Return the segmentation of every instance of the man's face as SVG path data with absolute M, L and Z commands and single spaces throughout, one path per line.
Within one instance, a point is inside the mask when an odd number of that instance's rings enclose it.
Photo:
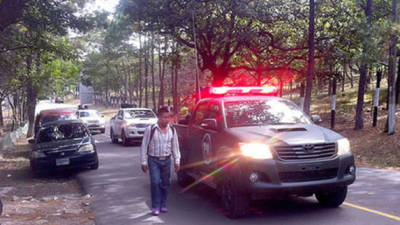
M 163 127 L 167 126 L 170 120 L 170 114 L 167 112 L 163 112 L 165 113 L 160 113 L 162 114 L 158 115 L 158 121 L 159 125 Z

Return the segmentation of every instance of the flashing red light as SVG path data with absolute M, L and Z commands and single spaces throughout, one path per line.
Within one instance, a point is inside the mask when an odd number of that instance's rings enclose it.
M 210 88 L 210 94 L 216 95 L 235 94 L 239 94 L 237 95 L 244 94 L 262 94 L 266 95 L 277 94 L 279 90 L 275 87 L 271 86 L 264 86 L 262 87 L 214 87 Z

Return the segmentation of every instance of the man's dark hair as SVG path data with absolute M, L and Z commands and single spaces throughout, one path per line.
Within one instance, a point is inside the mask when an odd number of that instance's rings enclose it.
M 162 107 L 160 108 L 159 109 L 157 115 L 159 116 L 164 113 L 169 113 L 170 112 L 168 108 L 169 107 Z

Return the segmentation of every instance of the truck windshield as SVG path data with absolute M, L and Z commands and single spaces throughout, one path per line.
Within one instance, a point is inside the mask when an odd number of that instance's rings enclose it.
M 125 113 L 125 118 L 129 119 L 138 118 L 156 118 L 155 114 L 150 110 L 130 110 L 126 112 Z
M 282 99 L 264 99 L 260 100 L 256 100 L 236 101 L 225 102 L 226 116 L 227 123 L 228 127 L 256 126 L 263 125 L 295 124 L 310 124 L 311 122 L 307 116 L 293 103 L 289 101 Z

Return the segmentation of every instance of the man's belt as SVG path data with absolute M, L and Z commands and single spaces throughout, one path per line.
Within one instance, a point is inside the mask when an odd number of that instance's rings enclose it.
M 165 160 L 169 159 L 171 155 L 165 156 L 153 156 L 149 155 L 149 157 L 160 160 Z

